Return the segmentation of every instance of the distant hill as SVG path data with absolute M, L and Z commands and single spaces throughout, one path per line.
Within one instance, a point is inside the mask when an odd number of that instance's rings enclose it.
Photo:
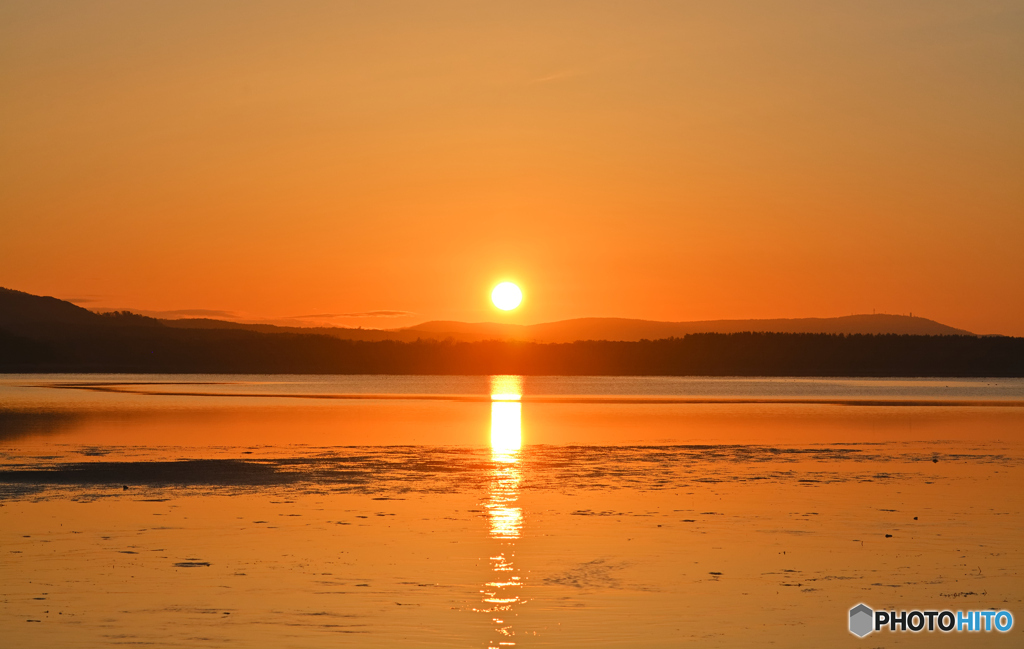
M 68 302 L 52 297 L 38 296 L 6 288 L 0 288 L 0 328 L 15 333 L 31 332 L 34 327 L 42 325 L 64 324 L 69 325 L 94 325 L 102 322 L 102 316 Z
M 620 318 L 583 318 L 531 325 L 519 325 L 496 323 L 468 323 L 453 321 L 432 321 L 401 329 L 389 330 L 330 327 L 292 327 L 263 324 L 253 324 L 206 318 L 163 319 L 145 318 L 148 322 L 174 328 L 195 329 L 243 330 L 264 333 L 283 333 L 324 335 L 339 339 L 372 341 L 391 340 L 412 342 L 418 339 L 454 340 L 464 342 L 491 340 L 511 340 L 550 343 L 572 342 L 582 340 L 636 341 L 663 339 L 697 333 L 728 333 L 751 332 L 843 334 L 954 335 L 975 335 L 968 331 L 948 326 L 926 318 L 884 314 L 866 314 L 829 318 L 718 320 L 682 322 L 665 322 Z M 0 327 L 16 333 L 44 324 L 99 325 L 104 317 L 62 300 L 0 288 Z
M 60 300 L 0 288 L 0 372 L 249 373 L 376 374 L 671 375 L 766 376 L 1024 376 L 1024 338 L 964 335 L 850 334 L 835 327 L 857 325 L 856 317 L 802 321 L 727 321 L 734 330 L 815 325 L 820 333 L 686 333 L 712 326 L 705 323 L 664 323 L 624 320 L 595 319 L 522 327 L 489 324 L 435 323 L 396 332 L 364 330 L 300 329 L 231 323 L 216 320 L 164 321 L 125 312 L 97 314 Z M 518 336 L 644 336 L 661 340 L 548 342 L 495 339 Z M 412 341 L 351 339 L 352 334 L 415 337 Z M 958 331 L 926 320 L 906 317 L 913 325 L 919 320 L 942 331 Z M 490 340 L 448 340 L 449 334 Z M 875 316 L 860 316 L 870 323 L 886 323 Z
M 182 319 L 161 319 L 160 321 L 164 326 L 180 329 L 199 329 L 240 330 L 264 333 L 283 333 L 323 335 L 345 340 L 379 341 L 384 340 L 414 341 L 419 338 L 425 337 L 422 333 L 413 331 L 398 331 L 333 327 L 294 327 L 264 324 L 243 323 L 205 318 L 186 318 Z
M 945 325 L 926 318 L 884 314 L 866 314 L 827 318 L 725 320 L 679 322 L 664 322 L 618 318 L 583 318 L 533 325 L 514 325 L 494 323 L 465 323 L 446 321 L 434 321 L 400 330 L 406 332 L 419 332 L 425 336 L 481 339 L 490 338 L 520 340 L 549 343 L 573 342 L 579 340 L 604 340 L 623 341 L 656 340 L 698 333 L 728 333 L 751 332 L 837 334 L 957 335 L 975 335 L 970 332 Z
M 468 323 L 453 321 L 432 321 L 405 328 L 392 330 L 358 329 L 335 327 L 290 327 L 261 324 L 249 324 L 210 319 L 189 319 L 159 320 L 168 327 L 210 329 L 235 329 L 271 333 L 297 333 L 325 335 L 340 339 L 373 341 L 392 340 L 411 342 L 419 339 L 452 340 L 463 342 L 491 340 L 510 340 L 547 343 L 573 342 L 579 340 L 637 341 L 663 339 L 697 333 L 729 333 L 752 332 L 844 334 L 949 335 L 975 335 L 968 331 L 948 326 L 926 318 L 883 314 L 867 314 L 830 318 L 768 319 L 665 322 L 618 318 L 584 318 L 532 325 L 518 325 L 498 323 Z

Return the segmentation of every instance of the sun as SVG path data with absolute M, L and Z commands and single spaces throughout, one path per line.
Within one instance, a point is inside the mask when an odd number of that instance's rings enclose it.
M 491 296 L 493 302 L 496 307 L 502 310 L 508 311 L 514 309 L 519 306 L 522 301 L 523 295 L 521 290 L 516 284 L 509 282 L 502 282 L 493 289 Z

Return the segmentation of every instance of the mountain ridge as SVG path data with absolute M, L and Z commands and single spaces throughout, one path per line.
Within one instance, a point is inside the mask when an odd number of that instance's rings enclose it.
M 178 329 L 244 330 L 262 333 L 282 333 L 322 335 L 348 340 L 413 342 L 419 339 L 452 340 L 463 342 L 491 340 L 508 340 L 544 343 L 560 343 L 591 340 L 625 341 L 629 342 L 675 338 L 697 333 L 739 333 L 744 332 L 829 334 L 976 335 L 926 318 L 891 314 L 861 314 L 828 318 L 753 319 L 731 319 L 673 322 L 623 318 L 586 317 L 528 325 L 487 322 L 473 323 L 437 320 L 397 329 L 357 329 L 337 327 L 294 327 L 266 324 L 245 323 L 209 318 L 162 319 L 133 315 L 132 325 L 144 323 Z M 35 295 L 0 287 L 0 326 L 16 333 L 29 332 L 35 327 L 61 325 L 100 326 L 126 322 L 126 312 L 100 314 L 53 297 Z
M 405 328 L 399 331 L 416 331 L 438 335 L 488 335 L 517 340 L 552 343 L 591 340 L 633 341 L 662 339 L 696 333 L 730 333 L 753 332 L 788 333 L 932 335 L 977 335 L 971 332 L 946 325 L 927 318 L 887 314 L 859 314 L 829 318 L 745 319 L 670 322 L 623 318 L 581 318 L 531 325 L 515 325 L 499 323 L 464 323 L 453 321 L 432 321 Z
M 0 289 L 0 373 L 71 372 L 205 374 L 486 374 L 641 376 L 1024 376 L 1024 338 L 945 335 L 739 332 L 731 333 L 683 333 L 677 323 L 595 319 L 540 325 L 540 330 L 496 323 L 426 323 L 424 329 L 393 332 L 366 330 L 250 330 L 244 325 L 212 320 L 186 323 L 163 321 L 125 311 L 97 314 L 60 300 Z M 541 335 L 602 333 L 638 335 L 638 326 L 665 338 L 634 341 L 582 340 L 561 343 L 499 338 L 504 334 Z M 352 331 L 377 336 L 403 336 L 407 339 L 352 339 Z M 734 320 L 727 326 L 746 329 L 766 325 Z M 459 328 L 455 335 L 476 339 L 457 340 L 443 330 Z M 808 327 L 799 321 L 766 326 Z M 686 323 L 690 328 L 708 328 L 708 323 Z M 855 317 L 843 326 L 861 325 Z M 835 319 L 823 322 L 837 327 Z

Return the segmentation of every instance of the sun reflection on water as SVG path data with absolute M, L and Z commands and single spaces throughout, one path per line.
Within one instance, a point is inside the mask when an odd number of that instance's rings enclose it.
M 519 401 L 503 400 L 498 400 L 497 396 L 506 397 L 511 395 L 493 395 L 491 406 L 491 443 L 492 457 L 493 461 L 515 462 L 521 446 L 521 411 L 522 405 Z
M 521 535 L 523 524 L 522 508 L 517 505 L 521 480 L 520 457 L 522 443 L 521 416 L 522 376 L 493 376 L 491 380 L 491 458 L 493 465 L 487 501 L 483 505 L 488 515 L 490 536 L 499 542 L 498 550 L 490 559 L 493 575 L 482 590 L 484 608 L 480 610 L 491 615 L 499 638 L 489 643 L 491 648 L 514 646 L 514 632 L 510 618 L 515 617 L 514 608 L 521 601 L 520 594 L 522 582 L 514 563 L 514 543 Z

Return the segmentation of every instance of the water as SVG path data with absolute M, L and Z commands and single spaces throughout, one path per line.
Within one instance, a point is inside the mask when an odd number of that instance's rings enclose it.
M 5 647 L 114 645 L 286 647 L 341 646 L 789 646 L 916 644 L 960 646 L 962 634 L 874 635 L 860 641 L 846 631 L 846 611 L 862 600 L 875 608 L 995 608 L 1024 612 L 1022 532 L 1024 380 L 721 379 L 637 377 L 364 377 L 5 375 L 0 381 L 0 632 Z M 971 635 L 971 646 L 1017 646 L 1022 624 L 1013 633 Z
M 228 396 L 233 395 L 311 397 L 339 397 L 365 395 L 490 397 L 497 381 L 511 381 L 509 387 L 525 398 L 561 396 L 606 396 L 777 399 L 786 398 L 941 400 L 1024 400 L 1024 379 L 988 378 L 891 379 L 867 378 L 661 377 L 562 377 L 532 376 L 499 378 L 486 376 L 299 375 L 11 375 L 0 375 L 0 388 L 6 402 L 20 405 L 43 404 L 57 407 L 79 403 L 83 396 L 38 389 L 42 387 L 77 388 L 81 391 L 108 389 L 137 392 L 186 393 L 197 396 Z M 124 398 L 109 402 L 121 408 L 130 407 L 133 402 Z M 153 403 L 145 402 L 146 407 L 169 406 L 176 402 Z M 99 404 L 102 400 L 94 397 L 88 403 Z

